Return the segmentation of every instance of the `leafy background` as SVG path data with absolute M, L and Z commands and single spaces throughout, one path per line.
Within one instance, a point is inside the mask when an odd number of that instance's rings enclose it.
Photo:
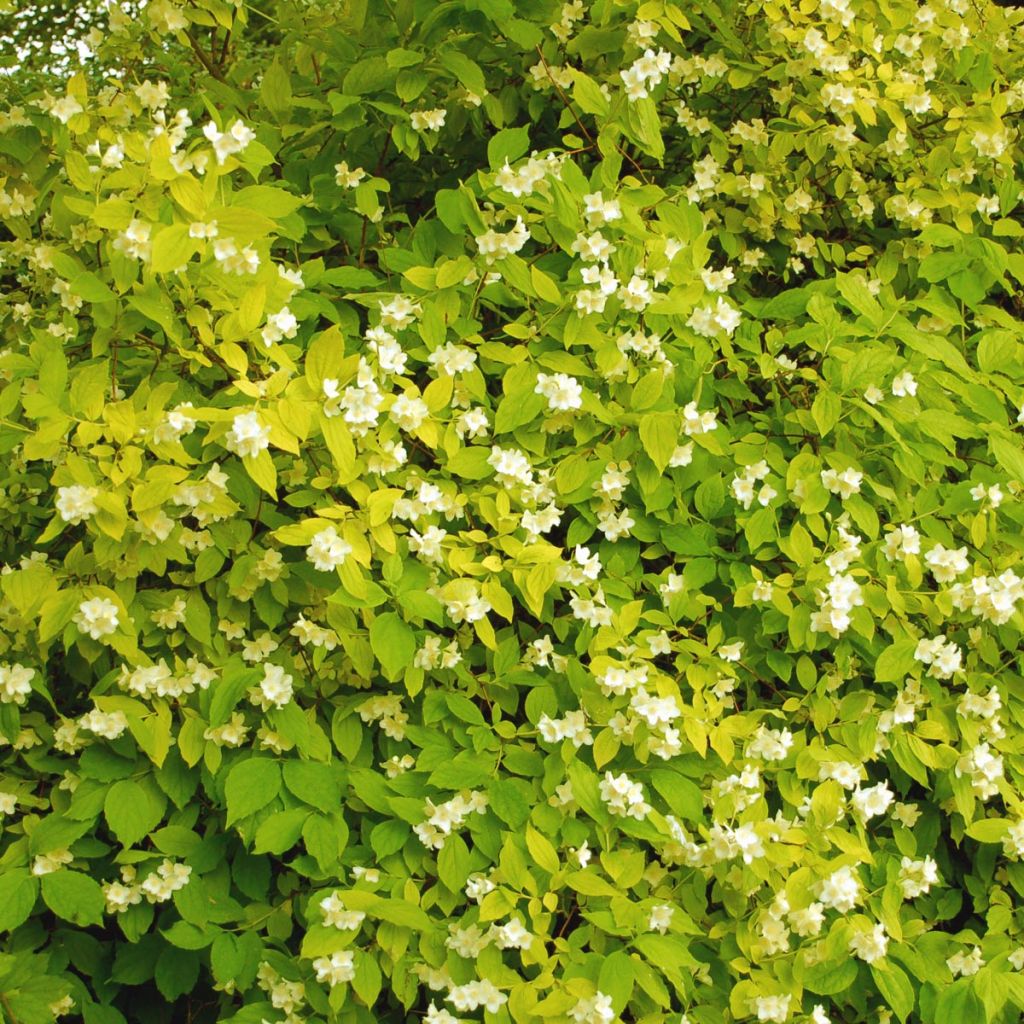
M 1021 328 L 1020 112 L 1024 105 L 1022 16 L 991 4 L 830 1 L 802 4 L 355 0 L 329 3 L 152 0 L 144 7 L 7 6 L 0 28 L 12 54 L 0 116 L 2 560 L 0 708 L 0 1013 L 13 1022 L 230 1021 L 689 1021 L 1018 1021 L 1024 1002 L 1020 659 L 1024 369 Z

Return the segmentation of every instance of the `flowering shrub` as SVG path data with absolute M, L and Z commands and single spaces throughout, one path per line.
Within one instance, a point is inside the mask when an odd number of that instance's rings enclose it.
M 474 0 L 239 4 L 153 0 L 79 39 L 80 70 L 6 78 L 0 123 L 2 560 L 0 618 L 0 1016 L 7 1020 L 310 1022 L 643 1022 L 1016 1022 L 1024 1007 L 1024 695 L 1020 651 L 1024 612 L 1024 357 L 1020 191 L 1023 17 L 985 3 L 831 0 L 801 4 Z

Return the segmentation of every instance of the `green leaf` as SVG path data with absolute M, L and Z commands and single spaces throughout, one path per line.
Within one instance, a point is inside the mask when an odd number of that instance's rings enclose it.
M 653 412 L 640 417 L 639 434 L 645 450 L 655 465 L 659 472 L 664 472 L 678 444 L 679 436 L 679 427 L 677 415 L 673 412 Z
M 1024 482 L 1024 446 L 1019 435 L 1006 436 L 993 430 L 988 436 L 988 442 L 992 453 L 996 460 L 1011 477 L 1020 482 Z
M 725 500 L 725 489 L 721 474 L 715 474 L 706 478 L 698 487 L 694 494 L 694 504 L 700 514 L 706 519 L 712 519 L 723 507 Z
M 1011 824 L 1011 820 L 998 818 L 986 818 L 971 823 L 966 830 L 966 834 L 981 843 L 1001 843 Z
M 26 869 L 8 868 L 0 876 L 0 931 L 12 931 L 27 920 L 35 903 L 39 888 L 37 880 Z
M 210 702 L 209 721 L 211 726 L 217 727 L 227 722 L 236 705 L 248 689 L 258 684 L 263 674 L 260 669 L 243 667 L 236 659 L 235 664 L 226 667 L 220 679 L 213 684 L 213 695 Z
M 254 456 L 245 456 L 242 461 L 250 477 L 258 486 L 272 497 L 276 499 L 277 474 L 275 465 L 269 451 L 265 449 Z
M 914 640 L 899 640 L 890 645 L 882 651 L 876 660 L 874 670 L 874 678 L 880 682 L 895 682 L 902 681 L 913 669 L 917 663 L 914 657 L 914 652 L 917 645 Z
M 609 111 L 609 101 L 595 81 L 583 72 L 577 71 L 574 74 L 572 97 L 584 112 L 602 118 L 606 117 Z
M 267 805 L 278 795 L 281 785 L 281 770 L 277 763 L 267 758 L 250 757 L 235 764 L 228 773 L 225 783 L 225 795 L 228 812 L 226 822 L 229 825 L 256 812 Z
M 834 427 L 839 420 L 842 407 L 840 397 L 830 390 L 824 389 L 819 391 L 812 405 L 812 415 L 821 437 L 824 438 Z
M 876 985 L 888 1004 L 901 1022 L 905 1022 L 913 1010 L 915 1002 L 914 988 L 906 974 L 900 967 L 890 961 L 886 961 L 882 966 L 871 965 L 871 972 Z
M 198 249 L 198 240 L 190 238 L 188 224 L 175 224 L 164 228 L 153 236 L 150 266 L 155 273 L 168 273 L 185 266 Z
M 623 950 L 616 950 L 605 957 L 602 962 L 598 979 L 598 990 L 611 997 L 612 1007 L 616 1014 L 622 1013 L 632 994 L 634 982 L 634 967 L 632 958 Z
M 506 161 L 511 163 L 526 153 L 529 147 L 529 129 L 525 126 L 510 128 L 499 130 L 489 141 L 487 147 L 487 153 L 489 164 L 492 170 L 502 169 Z
M 412 630 L 399 615 L 393 612 L 386 612 L 376 616 L 370 626 L 369 633 L 370 644 L 375 656 L 389 678 L 394 678 L 411 663 L 416 651 L 416 639 Z
M 355 975 L 351 983 L 353 989 L 367 1007 L 372 1007 L 379 995 L 382 987 L 382 974 L 375 958 L 369 952 L 361 952 L 356 954 L 355 963 Z
M 178 950 L 171 956 L 162 956 L 158 958 L 154 974 L 155 983 L 162 996 L 169 1002 L 173 1002 L 183 995 L 193 990 L 199 975 L 200 959 L 196 953 Z
M 314 814 L 308 819 L 302 830 L 302 835 L 307 851 L 316 859 L 322 870 L 327 871 L 334 868 L 347 842 L 348 834 L 347 829 L 339 826 L 321 815 Z
M 561 864 L 554 846 L 548 839 L 531 826 L 526 827 L 526 842 L 528 850 L 535 863 L 544 870 L 553 874 L 561 869 Z
M 311 811 L 301 808 L 294 808 L 272 815 L 264 820 L 257 829 L 255 836 L 253 850 L 257 854 L 269 853 L 279 855 L 289 850 L 297 844 L 302 835 L 303 828 L 310 815 Z
M 121 780 L 111 786 L 104 802 L 104 815 L 109 826 L 123 846 L 130 847 L 153 831 L 163 817 L 164 805 L 145 788 L 130 780 Z
M 94 879 L 83 873 L 66 868 L 42 876 L 41 889 L 44 902 L 58 917 L 80 926 L 96 925 L 102 923 L 105 901 L 101 887 Z
M 304 802 L 327 813 L 341 811 L 342 803 L 341 781 L 336 766 L 306 761 L 287 760 L 283 767 L 283 778 L 285 786 L 290 792 Z
M 934 1024 L 964 1024 L 969 1021 L 986 1021 L 985 1006 L 975 992 L 970 978 L 961 978 L 940 991 L 934 1012 Z

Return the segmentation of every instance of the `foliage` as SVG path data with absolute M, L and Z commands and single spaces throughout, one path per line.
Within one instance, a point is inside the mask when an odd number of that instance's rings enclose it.
M 1024 368 L 1020 189 L 1024 46 L 1020 14 L 967 0 L 676 5 L 662 0 L 390 0 L 248 5 L 152 0 L 135 17 L 115 6 L 80 72 L 8 75 L 0 123 L 2 544 L 0 680 L 0 1015 L 13 1022 L 266 1021 L 718 1022 L 1017 1021 L 1024 1006 L 1024 684 L 1021 680 Z

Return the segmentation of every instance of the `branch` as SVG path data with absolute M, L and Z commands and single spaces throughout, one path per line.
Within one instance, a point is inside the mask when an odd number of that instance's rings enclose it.
M 540 47 L 539 44 L 536 48 L 545 71 L 565 106 L 569 110 L 585 138 L 593 145 L 595 141 L 593 137 L 577 115 L 564 91 L 555 79 Z
M 191 30 L 186 29 L 185 34 L 193 51 L 209 74 L 222 83 L 225 82 L 221 69 L 211 62 L 209 58 L 202 49 Z

